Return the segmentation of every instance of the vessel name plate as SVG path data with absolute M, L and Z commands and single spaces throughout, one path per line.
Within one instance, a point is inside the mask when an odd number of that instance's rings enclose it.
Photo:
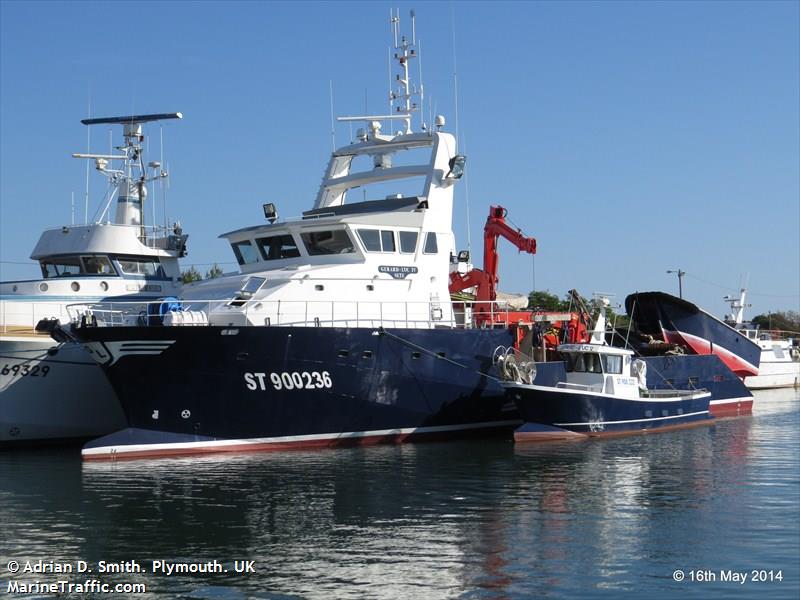
M 382 265 L 377 268 L 379 272 L 391 275 L 394 279 L 403 279 L 410 274 L 415 274 L 418 272 L 418 268 L 414 266 L 400 266 Z

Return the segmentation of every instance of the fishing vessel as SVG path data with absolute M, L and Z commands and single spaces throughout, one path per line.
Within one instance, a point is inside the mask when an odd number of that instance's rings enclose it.
M 499 352 L 496 359 L 504 376 L 503 386 L 520 411 L 523 423 L 513 434 L 517 442 L 618 435 L 668 430 L 710 423 L 712 419 L 709 410 L 710 392 L 705 389 L 652 389 L 647 387 L 646 362 L 635 357 L 633 350 L 606 345 L 605 318 L 601 309 L 590 343 L 558 345 L 559 370 L 539 378 L 538 365 L 518 359 L 519 355 L 513 348 Z
M 465 252 L 457 252 L 452 226 L 454 189 L 464 172 L 466 158 L 457 151 L 455 137 L 444 130 L 446 119 L 437 115 L 432 126 L 416 119 L 409 63 L 417 57 L 415 35 L 399 37 L 399 18 L 392 18 L 398 88 L 390 94 L 395 108 L 390 114 L 339 118 L 363 124 L 352 142 L 333 151 L 312 208 L 297 218 L 281 219 L 274 203 L 263 205 L 264 223 L 224 233 L 240 266 L 240 273 L 184 288 L 179 302 L 170 299 L 144 306 L 102 303 L 71 308 L 71 327 L 53 327 L 55 335 L 72 336 L 86 346 L 107 375 L 123 406 L 127 427 L 83 446 L 85 460 L 378 443 L 482 435 L 510 436 L 521 422 L 517 407 L 507 397 L 492 361 L 497 347 L 532 347 L 540 320 L 514 303 L 499 303 L 496 290 L 496 242 L 501 235 L 526 252 L 535 252 L 535 241 L 506 227 L 503 208 L 493 206 L 486 224 L 484 268 L 476 273 Z M 678 360 L 662 366 L 677 388 L 702 384 L 720 397 L 730 396 L 729 377 L 742 385 L 715 357 L 699 357 L 691 366 Z M 544 363 L 540 372 L 555 372 L 559 363 Z M 570 315 L 552 318 L 577 325 Z
M 97 171 L 108 179 L 109 185 L 103 211 L 95 222 L 78 225 L 70 224 L 43 232 L 31 255 L 41 269 L 41 279 L 0 282 L 0 445 L 25 444 L 83 439 L 105 434 L 124 427 L 124 415 L 111 386 L 95 362 L 81 345 L 71 342 L 55 345 L 48 333 L 35 330 L 41 319 L 68 320 L 67 305 L 116 298 L 154 298 L 177 293 L 181 285 L 178 259 L 186 253 L 186 236 L 177 225 L 171 229 L 145 225 L 143 208 L 149 183 L 167 177 L 159 162 L 144 163 L 142 124 L 181 117 L 180 112 L 82 120 L 84 125 L 117 124 L 123 127 L 124 144 L 116 148 L 117 154 L 74 154 L 77 158 L 93 160 Z
M 758 345 L 724 322 L 687 300 L 662 292 L 638 292 L 625 297 L 625 308 L 631 322 L 631 328 L 619 334 L 618 338 L 625 338 L 638 353 L 646 356 L 661 357 L 660 365 L 652 365 L 660 371 L 677 356 L 683 356 L 680 365 L 688 365 L 703 357 L 717 357 L 739 380 L 758 375 L 761 351 Z M 753 396 L 744 385 L 738 386 L 726 382 L 728 392 L 722 397 L 714 395 L 711 402 L 711 413 L 716 416 L 733 416 L 752 413 Z M 664 385 L 656 381 L 654 385 Z
M 761 353 L 758 374 L 746 376 L 744 380 L 746 386 L 751 389 L 765 389 L 800 386 L 800 332 L 791 332 L 775 330 L 761 330 L 753 322 L 744 322 L 744 313 L 746 294 L 746 288 L 741 288 L 739 297 L 725 296 L 724 300 L 730 304 L 731 313 L 725 317 L 725 322 L 750 340 L 757 344 Z

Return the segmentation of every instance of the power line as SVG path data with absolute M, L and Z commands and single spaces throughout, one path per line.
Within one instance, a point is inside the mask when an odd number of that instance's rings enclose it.
M 738 291 L 739 288 L 723 285 L 706 280 L 691 273 L 684 272 L 685 275 L 700 282 L 729 291 Z M 800 298 L 800 293 L 790 294 L 773 294 L 753 292 L 748 292 L 748 295 L 753 296 L 777 298 Z

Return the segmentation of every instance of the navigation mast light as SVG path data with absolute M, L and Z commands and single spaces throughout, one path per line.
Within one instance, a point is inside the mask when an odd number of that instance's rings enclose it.
M 278 219 L 278 215 L 276 207 L 274 203 L 265 203 L 263 206 L 264 215 L 266 219 L 272 224 Z

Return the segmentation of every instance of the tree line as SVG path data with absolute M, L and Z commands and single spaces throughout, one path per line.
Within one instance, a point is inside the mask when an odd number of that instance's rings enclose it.
M 222 276 L 223 272 L 221 268 L 215 263 L 208 271 L 207 270 L 204 277 L 193 264 L 189 269 L 182 271 L 181 275 L 183 284 L 187 284 L 205 279 L 213 279 Z
M 790 310 L 758 315 L 752 319 L 752 323 L 760 329 L 779 330 L 800 333 L 800 312 Z M 567 311 L 577 310 L 568 293 L 563 299 L 547 291 L 536 291 L 529 294 L 529 307 L 534 310 L 549 311 Z M 627 326 L 629 320 L 622 307 L 608 306 L 607 311 L 607 318 L 610 323 L 615 323 L 617 327 Z M 585 298 L 581 297 L 585 305 L 591 307 L 592 303 Z M 622 313 L 617 313 L 615 308 L 622 308 Z

